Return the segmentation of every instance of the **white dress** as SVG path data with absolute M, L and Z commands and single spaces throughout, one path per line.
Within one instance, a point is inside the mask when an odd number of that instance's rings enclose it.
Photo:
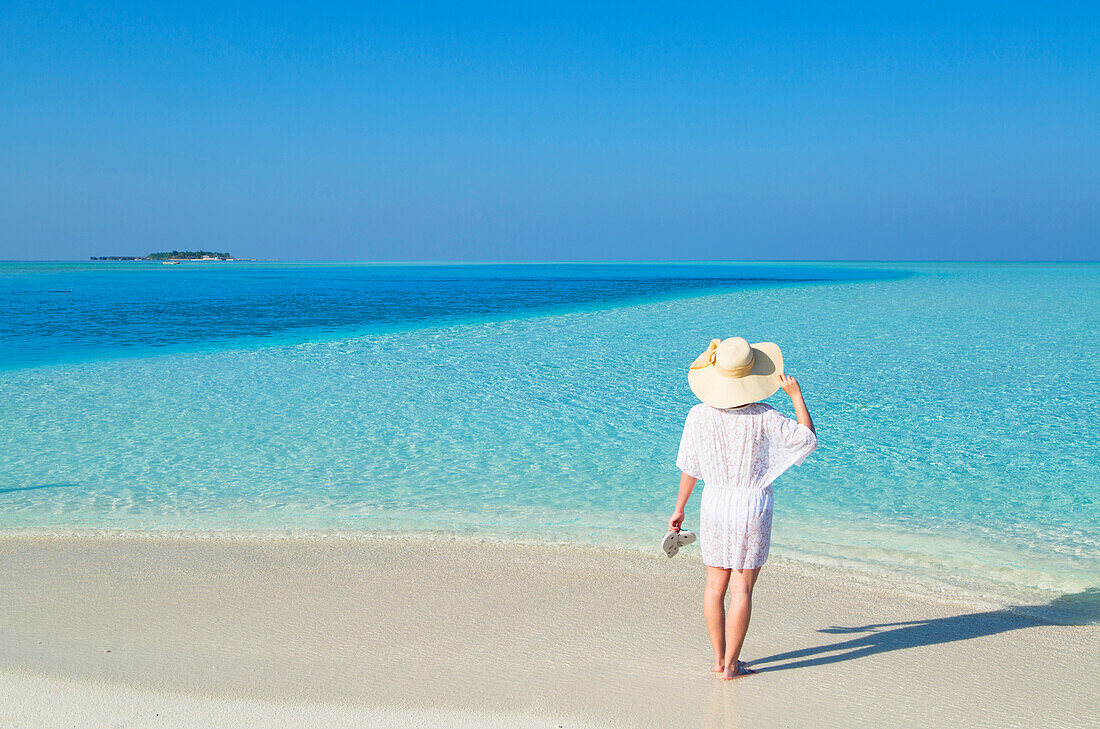
M 720 409 L 701 403 L 694 406 L 687 416 L 676 463 L 681 471 L 704 482 L 700 515 L 700 545 L 703 562 L 709 566 L 737 569 L 750 569 L 762 566 L 769 555 L 773 507 L 772 482 L 792 465 L 799 465 L 817 445 L 816 437 L 810 429 L 783 415 L 767 404 L 755 403 L 736 408 Z

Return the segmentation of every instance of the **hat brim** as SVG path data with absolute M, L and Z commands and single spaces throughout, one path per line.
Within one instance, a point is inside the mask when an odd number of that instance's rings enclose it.
M 719 372 L 713 364 L 699 369 L 690 369 L 688 375 L 689 386 L 694 394 L 705 404 L 721 409 L 735 407 L 763 400 L 774 394 L 780 388 L 778 376 L 784 372 L 782 354 L 778 345 L 770 342 L 750 344 L 753 351 L 753 369 L 742 377 L 728 377 Z

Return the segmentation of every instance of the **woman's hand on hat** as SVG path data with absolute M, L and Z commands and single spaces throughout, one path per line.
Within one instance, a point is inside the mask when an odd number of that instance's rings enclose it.
M 779 374 L 778 379 L 781 387 L 792 399 L 801 396 L 801 390 L 798 381 L 794 378 L 784 374 Z
M 782 374 L 778 376 L 780 385 L 785 392 L 790 396 L 794 407 L 798 423 L 808 428 L 816 435 L 816 431 L 811 417 L 801 392 L 800 386 L 795 378 Z

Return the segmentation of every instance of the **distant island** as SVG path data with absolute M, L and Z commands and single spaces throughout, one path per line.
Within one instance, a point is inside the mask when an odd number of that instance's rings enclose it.
M 188 260 L 215 260 L 219 261 L 238 260 L 246 260 L 234 258 L 229 252 L 193 251 L 178 251 L 174 250 L 169 252 L 161 252 L 151 253 L 143 257 L 133 256 L 91 256 L 89 260 L 98 261 L 135 261 L 154 260 L 165 261 Z

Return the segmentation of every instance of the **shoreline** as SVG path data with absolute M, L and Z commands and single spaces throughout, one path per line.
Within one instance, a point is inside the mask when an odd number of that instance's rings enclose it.
M 702 573 L 696 553 L 673 558 L 625 549 L 404 537 L 229 538 L 100 534 L 62 537 L 0 535 L 0 702 L 21 726 L 99 726 L 125 714 L 134 726 L 266 726 L 277 718 L 305 726 L 615 726 L 869 726 L 1081 726 L 1100 711 L 1098 599 L 1095 595 L 1064 596 L 1084 609 L 1077 625 L 1058 625 L 1021 612 L 908 595 L 783 560 L 770 560 L 762 575 L 744 657 L 762 671 L 756 676 L 726 684 L 709 675 L 710 650 L 699 609 Z
M 650 556 L 659 552 L 654 544 L 551 541 L 532 534 L 487 535 L 441 530 L 373 530 L 308 528 L 300 529 L 261 528 L 212 528 L 148 529 L 96 527 L 51 528 L 11 527 L 0 529 L 0 548 L 9 540 L 60 540 L 173 542 L 285 543 L 306 542 L 390 543 L 404 541 L 509 547 L 539 547 L 591 550 L 596 554 Z M 838 558 L 807 558 L 801 554 L 791 555 L 774 543 L 768 566 L 781 566 L 787 571 L 821 579 L 837 579 L 875 589 L 898 593 L 908 599 L 953 604 L 985 609 L 1017 608 L 1040 620 L 1060 624 L 1075 624 L 1081 616 L 1081 606 L 1072 605 L 1052 610 L 1043 605 L 1068 592 L 1013 583 L 993 582 L 979 584 L 925 571 L 906 570 L 899 566 Z M 698 560 L 697 547 L 686 551 L 687 560 Z M 1085 590 L 1099 588 L 1086 585 Z

